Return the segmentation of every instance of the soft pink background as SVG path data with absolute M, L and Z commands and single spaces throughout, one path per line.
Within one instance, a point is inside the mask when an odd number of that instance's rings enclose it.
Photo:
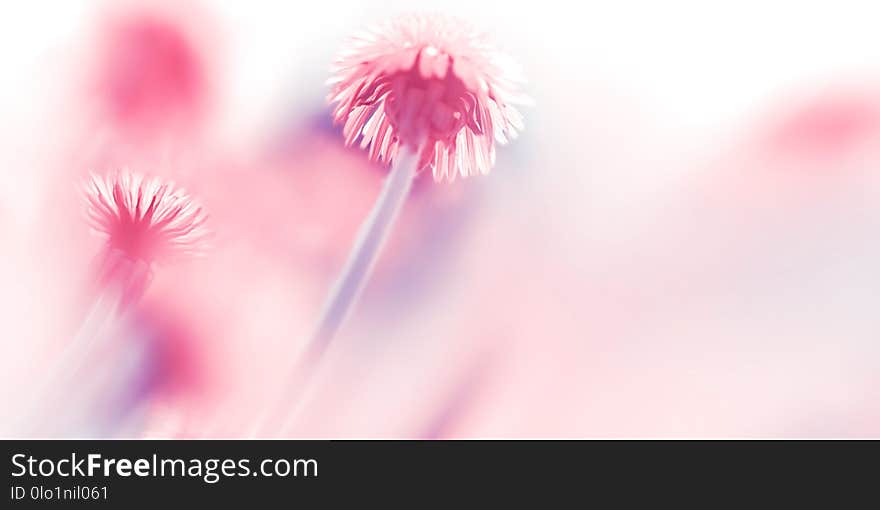
M 29 2 L 12 7 L 2 21 L 0 59 L 6 69 L 0 84 L 0 396 L 0 435 L 31 435 L 15 425 L 90 301 L 90 264 L 100 242 L 88 232 L 73 184 L 82 174 L 124 166 L 174 180 L 199 197 L 212 214 L 217 246 L 207 257 L 158 268 L 135 323 L 119 332 L 119 353 L 91 360 L 96 370 L 113 370 L 113 388 L 68 387 L 72 407 L 85 398 L 96 410 L 71 435 L 242 437 L 262 407 L 275 400 L 360 222 L 377 194 L 384 170 L 344 146 L 324 103 L 328 67 L 343 38 L 365 23 L 414 8 L 457 14 L 495 32 L 498 40 L 524 66 L 535 105 L 526 110 L 526 132 L 500 152 L 493 174 L 442 185 L 420 179 L 359 307 L 335 343 L 300 416 L 284 435 L 300 437 L 863 437 L 880 433 L 880 348 L 878 344 L 880 277 L 880 9 L 875 2 L 598 2 L 354 2 L 335 0 L 304 6 L 289 2 Z

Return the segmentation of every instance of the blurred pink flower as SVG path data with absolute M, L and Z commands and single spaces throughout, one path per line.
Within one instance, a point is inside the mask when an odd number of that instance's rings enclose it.
M 336 122 L 343 122 L 346 144 L 352 144 L 361 136 L 361 148 L 370 147 L 370 159 L 388 162 L 395 158 L 401 144 L 422 147 L 420 169 L 432 168 L 435 181 L 488 173 L 495 161 L 495 141 L 505 143 L 523 129 L 522 116 L 512 104 L 525 102 L 527 98 L 517 89 L 523 81 L 516 66 L 507 56 L 495 49 L 487 35 L 476 30 L 461 20 L 438 16 L 410 15 L 378 25 L 353 38 L 337 59 L 333 77 L 328 81 L 333 87 L 329 102 L 336 103 L 334 117 Z
M 838 86 L 790 106 L 784 102 L 780 112 L 772 112 L 766 149 L 779 155 L 790 154 L 812 159 L 841 157 L 876 137 L 880 129 L 880 102 L 876 98 L 872 88 L 864 92 L 854 87 Z
M 107 247 L 109 251 L 119 253 L 132 260 L 138 260 L 147 263 L 171 259 L 184 255 L 197 255 L 203 252 L 210 233 L 205 227 L 207 216 L 203 209 L 187 194 L 170 183 L 163 182 L 155 178 L 147 179 L 140 175 L 125 170 L 106 176 L 92 175 L 83 186 L 87 207 L 87 217 L 93 229 L 107 237 Z
M 126 132 L 137 139 L 157 134 L 161 135 L 170 129 L 185 128 L 193 124 L 201 118 L 209 99 L 208 73 L 206 56 L 201 54 L 196 35 L 191 27 L 168 12 L 137 9 L 132 11 L 125 11 L 111 18 L 96 53 L 95 87 L 108 122 L 116 128 Z

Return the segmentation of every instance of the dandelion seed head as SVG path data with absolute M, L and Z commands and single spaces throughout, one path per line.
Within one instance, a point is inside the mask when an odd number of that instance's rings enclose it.
M 123 170 L 103 176 L 92 174 L 83 184 L 87 218 L 93 230 L 106 238 L 107 248 L 134 260 L 142 261 L 147 264 L 171 260 L 181 256 L 200 256 L 207 247 L 210 231 L 205 227 L 207 215 L 202 207 L 184 191 L 157 178 L 146 178 L 139 174 Z
M 334 104 L 334 121 L 344 124 L 345 142 L 350 145 L 360 140 L 360 148 L 369 149 L 370 159 L 391 162 L 403 145 L 422 148 L 420 167 L 431 170 L 436 181 L 489 173 L 495 159 L 495 143 L 505 143 L 523 129 L 522 116 L 514 105 L 528 102 L 520 90 L 523 81 L 518 68 L 510 58 L 496 49 L 488 35 L 478 31 L 462 20 L 435 15 L 410 15 L 377 25 L 352 38 L 338 57 L 329 83 L 333 86 L 329 101 Z

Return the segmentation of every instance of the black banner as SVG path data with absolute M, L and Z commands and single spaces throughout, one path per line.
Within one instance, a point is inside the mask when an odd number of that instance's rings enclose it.
M 289 508 L 308 503 L 310 507 L 335 507 L 358 502 L 373 506 L 394 503 L 417 509 L 442 500 L 467 508 L 477 499 L 490 502 L 523 501 L 570 503 L 596 501 L 601 497 L 621 503 L 649 500 L 680 501 L 684 498 L 766 503 L 772 493 L 782 502 L 812 494 L 833 479 L 843 483 L 842 497 L 866 489 L 875 494 L 876 476 L 873 469 L 880 450 L 877 442 L 729 441 L 273 441 L 60 440 L 2 441 L 7 483 L 4 508 L 26 508 L 37 506 L 122 507 L 126 505 L 195 505 L 199 508 L 258 505 Z

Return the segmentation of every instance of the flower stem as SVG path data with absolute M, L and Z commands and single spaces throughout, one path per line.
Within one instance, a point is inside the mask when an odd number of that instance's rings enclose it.
M 305 348 L 305 352 L 294 366 L 287 390 L 280 394 L 285 399 L 279 410 L 282 415 L 266 421 L 261 419 L 252 433 L 256 434 L 258 431 L 283 433 L 284 429 L 294 420 L 303 404 L 311 380 L 325 351 L 355 305 L 367 281 L 408 195 L 417 172 L 420 150 L 409 147 L 403 147 L 394 162 L 381 191 L 368 216 L 361 225 L 346 262 L 333 286 L 324 306 L 316 327 Z M 272 421 L 279 425 L 273 427 Z
M 328 345 L 351 311 L 367 281 L 384 244 L 410 191 L 417 169 L 420 151 L 405 147 L 397 158 L 369 215 L 361 226 L 347 260 L 335 283 L 325 304 L 317 326 L 307 347 L 312 352 L 322 352 Z
M 49 436 L 66 435 L 71 431 L 66 429 L 79 418 L 74 415 L 81 410 L 80 401 L 95 396 L 82 390 L 95 375 L 85 370 L 96 361 L 95 357 L 105 346 L 113 329 L 139 299 L 143 292 L 148 267 L 128 260 L 117 264 L 114 280 L 99 292 L 70 342 L 66 344 L 48 372 L 49 376 L 35 393 L 30 410 L 24 415 L 22 434 L 30 436 Z M 58 405 L 69 410 L 59 417 L 51 415 Z

